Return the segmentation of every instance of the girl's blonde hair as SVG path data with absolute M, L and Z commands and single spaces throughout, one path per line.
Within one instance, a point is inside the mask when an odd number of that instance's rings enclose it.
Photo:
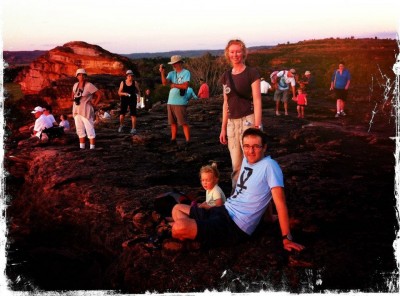
M 243 52 L 243 61 L 244 63 L 247 56 L 247 50 L 246 46 L 244 42 L 238 39 L 233 39 L 229 41 L 225 49 L 224 54 L 226 59 L 228 63 L 230 63 L 229 54 L 229 47 L 232 45 L 239 45 L 241 48 Z
M 211 173 L 213 174 L 215 178 L 219 179 L 220 175 L 219 171 L 215 162 L 214 162 L 210 165 L 206 165 L 201 167 L 199 174 L 200 178 L 202 173 Z

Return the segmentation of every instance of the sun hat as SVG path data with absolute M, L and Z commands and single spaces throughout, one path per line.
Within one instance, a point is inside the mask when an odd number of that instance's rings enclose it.
M 127 70 L 126 73 L 126 75 L 134 75 L 132 70 Z
M 309 71 L 305 71 L 305 75 L 310 75 L 312 73 Z
M 293 74 L 297 73 L 295 72 L 297 71 L 293 68 L 289 70 L 291 71 L 290 72 Z
M 179 55 L 175 55 L 171 57 L 171 61 L 167 63 L 170 64 L 174 64 L 179 62 L 183 62 L 182 57 Z
M 35 114 L 35 113 L 39 112 L 43 112 L 44 111 L 42 107 L 38 106 L 34 108 L 34 109 L 31 113 Z
M 76 71 L 76 76 L 77 78 L 78 74 L 82 74 L 87 75 L 86 71 L 84 70 L 86 69 L 81 68 Z

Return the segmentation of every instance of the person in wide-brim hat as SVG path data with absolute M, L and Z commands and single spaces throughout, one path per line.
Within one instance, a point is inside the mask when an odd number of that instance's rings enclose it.
M 178 125 L 182 126 L 183 132 L 186 140 L 185 149 L 188 149 L 190 142 L 190 128 L 187 113 L 187 89 L 188 89 L 191 76 L 189 71 L 183 68 L 183 61 L 181 55 L 173 55 L 170 62 L 167 63 L 172 66 L 173 70 L 166 75 L 165 65 L 160 65 L 159 69 L 161 76 L 162 85 L 171 87 L 170 88 L 167 105 L 168 117 L 168 121 L 171 131 L 171 136 L 170 145 L 176 146 L 177 142 L 176 138 Z
M 172 65 L 179 62 L 184 63 L 184 62 L 181 56 L 179 55 L 175 55 L 171 57 L 171 61 L 167 63 Z

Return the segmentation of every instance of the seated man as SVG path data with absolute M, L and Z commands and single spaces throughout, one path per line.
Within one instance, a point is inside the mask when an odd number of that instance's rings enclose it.
M 45 109 L 39 106 L 38 106 L 30 113 L 33 113 L 35 117 L 36 118 L 34 128 L 33 126 L 32 136 L 34 136 L 38 138 L 43 141 L 47 141 L 47 137 L 42 133 L 44 129 L 50 128 L 54 125 L 53 124 L 49 118 L 43 113 Z
M 52 122 L 43 114 L 44 109 L 42 107 L 38 106 L 34 108 L 34 110 L 30 113 L 34 114 L 35 118 L 36 118 L 34 126 L 30 127 L 31 136 L 29 139 L 23 140 L 18 143 L 18 146 L 30 145 L 39 143 L 43 143 L 48 141 L 48 137 L 47 136 L 43 131 L 53 126 Z
M 275 203 L 282 235 L 283 245 L 287 251 L 295 250 L 300 251 L 305 247 L 294 242 L 290 232 L 288 212 L 285 199 L 283 177 L 282 171 L 277 163 L 265 154 L 267 147 L 265 135 L 260 129 L 251 128 L 244 131 L 242 139 L 243 143 L 244 157 L 238 181 L 233 195 L 221 207 L 214 207 L 208 210 L 183 204 L 176 204 L 172 211 L 172 237 L 182 240 L 187 239 L 200 241 L 205 247 L 218 246 L 225 244 L 230 245 L 247 239 L 254 232 L 271 200 Z

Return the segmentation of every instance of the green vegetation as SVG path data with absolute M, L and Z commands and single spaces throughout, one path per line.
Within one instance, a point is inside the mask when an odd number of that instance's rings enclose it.
M 20 85 L 17 83 L 5 83 L 4 86 L 4 96 L 5 98 L 13 101 L 17 101 L 23 98 L 24 94 L 22 93 Z

